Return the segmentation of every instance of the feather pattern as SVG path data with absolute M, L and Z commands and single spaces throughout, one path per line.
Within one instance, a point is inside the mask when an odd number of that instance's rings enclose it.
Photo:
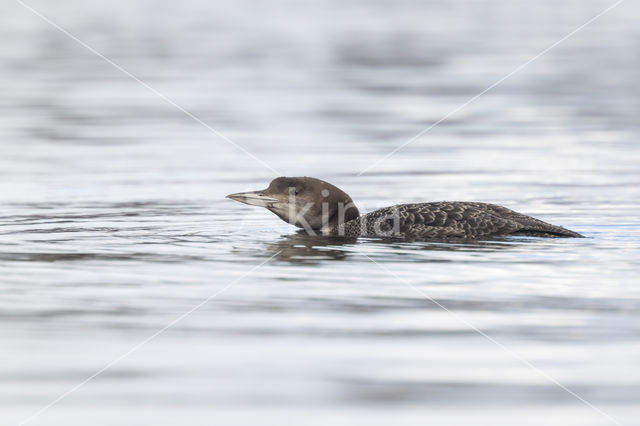
M 403 204 L 380 209 L 358 217 L 339 226 L 333 232 L 347 237 L 356 236 L 433 239 L 459 238 L 466 239 L 510 235 L 523 235 L 553 237 L 582 237 L 582 235 L 559 226 L 553 225 L 498 205 L 478 202 L 443 202 Z

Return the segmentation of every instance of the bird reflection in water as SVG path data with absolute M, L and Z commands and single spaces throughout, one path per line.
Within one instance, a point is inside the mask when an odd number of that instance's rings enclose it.
M 277 241 L 268 244 L 268 251 L 270 255 L 275 255 L 276 259 L 293 263 L 310 264 L 325 260 L 343 260 L 350 256 L 351 252 L 345 249 L 356 242 L 357 238 L 321 236 L 310 236 L 304 231 L 299 231 L 293 234 L 286 235 Z
M 392 249 L 404 251 L 441 251 L 478 252 L 497 251 L 517 248 L 524 244 L 528 244 L 536 242 L 541 243 L 545 239 L 532 237 L 506 237 L 494 238 L 482 241 L 460 239 L 449 241 L 408 241 L 404 239 L 340 237 L 334 236 L 311 236 L 302 230 L 295 233 L 283 236 L 275 242 L 267 243 L 267 253 L 278 260 L 302 264 L 312 264 L 330 260 L 343 260 L 360 254 L 360 247 L 373 244 L 378 246 L 382 245 Z

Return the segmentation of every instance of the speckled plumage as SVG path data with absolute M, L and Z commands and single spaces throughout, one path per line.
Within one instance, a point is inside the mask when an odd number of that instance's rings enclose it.
M 347 236 L 384 237 L 428 239 L 444 239 L 453 238 L 474 239 L 488 237 L 510 235 L 522 235 L 552 237 L 581 237 L 581 235 L 562 227 L 553 225 L 498 205 L 476 202 L 455 202 L 443 201 L 435 202 L 397 205 L 377 210 L 361 216 L 334 229 L 332 233 Z

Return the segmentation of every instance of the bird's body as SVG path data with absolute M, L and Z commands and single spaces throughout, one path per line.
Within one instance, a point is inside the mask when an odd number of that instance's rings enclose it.
M 504 235 L 519 235 L 549 237 L 581 237 L 581 235 L 562 227 L 553 225 L 495 204 L 475 202 L 442 201 L 425 203 L 404 204 L 383 208 L 366 214 L 345 223 L 332 232 L 346 236 L 359 236 L 372 237 L 384 235 L 400 238 L 436 240 L 453 238 L 474 239 Z
M 286 222 L 305 229 L 310 235 L 324 234 L 348 237 L 380 237 L 427 240 L 476 239 L 510 235 L 520 235 L 546 237 L 583 237 L 577 233 L 559 226 L 553 225 L 495 204 L 471 202 L 446 201 L 395 205 L 361 215 L 350 197 L 343 191 L 333 185 L 318 179 L 307 177 L 281 177 L 273 180 L 266 190 L 232 194 L 229 198 L 248 204 L 267 208 Z

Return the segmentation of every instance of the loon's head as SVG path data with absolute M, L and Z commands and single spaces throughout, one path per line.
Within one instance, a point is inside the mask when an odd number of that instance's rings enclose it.
M 247 204 L 266 208 L 276 214 L 283 220 L 300 228 L 304 228 L 309 232 L 318 231 L 327 232 L 342 224 L 358 217 L 359 212 L 352 200 L 346 193 L 335 186 L 321 180 L 309 177 L 278 177 L 272 181 L 267 189 L 249 192 L 230 194 L 228 198 Z

